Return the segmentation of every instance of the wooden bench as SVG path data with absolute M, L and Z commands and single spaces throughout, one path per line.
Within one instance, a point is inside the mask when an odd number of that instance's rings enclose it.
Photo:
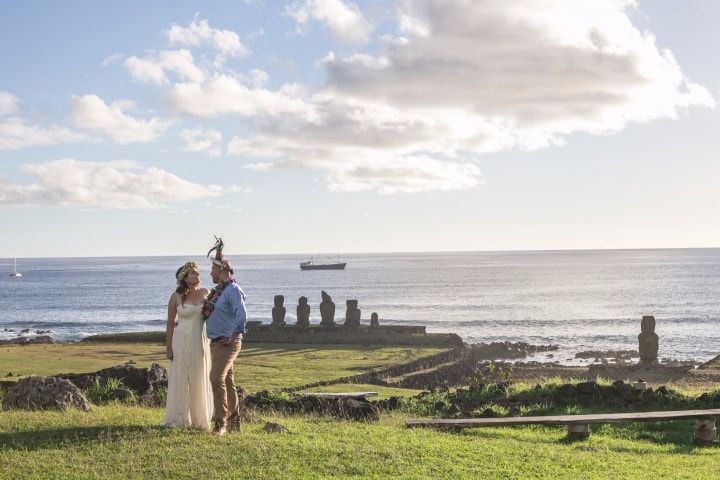
M 297 393 L 297 395 L 302 396 L 313 396 L 323 398 L 352 398 L 357 400 L 361 399 L 362 401 L 368 397 L 377 397 L 379 392 L 369 391 L 366 392 L 340 392 L 336 393 L 326 392 L 305 392 Z
M 720 409 L 706 409 L 704 410 L 664 411 L 621 413 L 547 416 L 510 417 L 500 418 L 442 419 L 409 419 L 404 423 L 408 427 L 431 427 L 457 429 L 476 427 L 538 424 L 545 425 L 566 425 L 569 439 L 583 439 L 589 437 L 591 424 L 621 423 L 684 420 L 695 419 L 695 430 L 694 439 L 696 443 L 704 445 L 717 444 L 717 437 L 715 421 L 720 415 Z

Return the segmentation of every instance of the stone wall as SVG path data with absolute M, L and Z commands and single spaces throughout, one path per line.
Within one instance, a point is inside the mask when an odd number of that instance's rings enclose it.
M 338 344 L 365 345 L 400 345 L 453 347 L 462 346 L 462 340 L 457 334 L 431 334 L 425 333 L 425 326 L 404 326 L 386 325 L 375 327 L 363 326 L 351 328 L 345 328 L 341 326 L 327 327 L 315 325 L 306 328 L 289 325 L 275 327 L 257 322 L 248 322 L 248 331 L 242 340 L 246 343 L 287 343 L 310 344 L 325 344 L 334 345 Z M 122 342 L 150 342 L 165 343 L 165 331 L 158 332 L 137 332 L 95 335 L 84 338 L 83 342 L 99 342 L 103 343 Z

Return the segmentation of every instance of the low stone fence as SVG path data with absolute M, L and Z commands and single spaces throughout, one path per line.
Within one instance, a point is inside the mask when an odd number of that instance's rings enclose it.
M 304 328 L 291 325 L 276 327 L 269 325 L 249 324 L 247 333 L 242 340 L 247 343 L 286 343 L 309 344 L 350 345 L 395 345 L 453 347 L 463 346 L 462 340 L 457 334 L 426 334 L 424 326 L 398 326 L 394 325 L 349 327 L 339 326 L 328 327 L 316 325 Z M 112 343 L 131 342 L 140 342 L 165 343 L 165 331 L 158 332 L 136 332 L 94 335 L 85 338 L 82 342 Z
M 399 386 L 395 383 L 389 382 L 388 379 L 428 369 L 433 369 L 440 365 L 459 361 L 465 356 L 467 351 L 465 347 L 460 346 L 415 360 L 403 364 L 395 365 L 385 368 L 350 376 L 329 380 L 315 382 L 283 389 L 285 391 L 293 392 L 323 386 L 338 384 L 371 384 L 385 386 Z

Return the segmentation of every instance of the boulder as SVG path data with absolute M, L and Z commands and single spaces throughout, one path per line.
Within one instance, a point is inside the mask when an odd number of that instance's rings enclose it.
M 337 398 L 330 406 L 330 412 L 335 416 L 339 418 L 357 421 L 378 421 L 380 417 L 379 408 L 375 405 L 366 401 L 357 400 L 350 398 Z
M 97 377 L 102 384 L 111 378 L 119 379 L 124 387 L 129 388 L 140 397 L 144 396 L 147 393 L 151 393 L 158 387 L 167 387 L 167 372 L 164 368 L 157 364 L 153 364 L 150 368 L 139 368 L 130 364 L 126 364 L 108 368 L 89 374 L 66 374 L 58 375 L 57 378 L 61 378 L 69 380 L 81 389 L 87 388 L 94 383 Z
M 81 390 L 69 380 L 53 377 L 31 377 L 19 381 L 5 392 L 2 405 L 4 409 L 19 409 L 42 410 L 46 409 L 63 410 L 70 408 L 75 408 L 85 411 L 90 411 L 90 404 Z

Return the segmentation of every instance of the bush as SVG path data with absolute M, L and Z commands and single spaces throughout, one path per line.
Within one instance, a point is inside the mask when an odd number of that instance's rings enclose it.
M 100 377 L 96 377 L 90 386 L 86 388 L 84 392 L 89 401 L 97 405 L 103 405 L 108 403 L 113 400 L 116 400 L 115 393 L 116 390 L 123 386 L 121 380 L 114 378 L 108 378 L 104 383 Z M 124 400 L 128 403 L 134 403 L 136 399 L 133 393 Z
M 158 404 L 163 405 L 166 403 L 167 399 L 167 389 L 166 387 L 158 386 L 153 392 L 153 394 Z

